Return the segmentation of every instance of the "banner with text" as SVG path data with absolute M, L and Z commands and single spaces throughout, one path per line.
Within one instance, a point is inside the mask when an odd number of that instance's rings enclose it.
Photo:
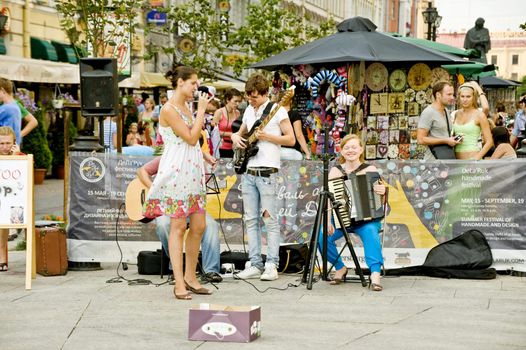
M 428 251 L 433 247 L 471 229 L 477 229 L 484 233 L 492 249 L 496 268 L 526 271 L 526 219 L 523 214 L 526 195 L 526 159 L 512 161 L 449 161 L 435 162 L 382 160 L 374 163 L 389 186 L 389 204 L 383 240 L 386 268 L 395 268 L 422 264 Z M 70 261 L 113 261 L 117 254 L 116 239 L 126 247 L 125 260 L 135 259 L 139 251 L 151 246 L 159 248 L 154 222 L 146 224 L 130 221 L 120 208 L 128 185 L 135 177 L 136 169 L 152 158 L 109 154 L 93 154 L 74 152 L 71 156 L 69 204 L 69 219 Z M 281 205 L 280 219 L 283 242 L 305 242 L 309 240 L 317 209 L 318 196 L 322 188 L 323 178 L 322 163 L 313 161 L 283 161 L 279 179 L 278 199 Z M 213 177 L 208 180 L 209 194 L 207 200 L 207 211 L 221 223 L 222 239 L 234 247 L 241 247 L 246 236 L 243 232 L 242 217 L 241 177 L 235 174 L 228 159 L 221 159 Z M 353 236 L 353 244 L 362 262 L 364 258 L 360 240 Z

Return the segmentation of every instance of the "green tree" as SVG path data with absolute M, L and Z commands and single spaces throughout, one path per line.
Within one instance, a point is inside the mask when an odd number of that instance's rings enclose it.
M 228 43 L 231 48 L 236 49 L 240 54 L 237 59 L 224 60 L 225 65 L 232 66 L 235 73 L 239 74 L 252 64 L 286 50 L 303 44 L 308 41 L 323 37 L 335 31 L 334 20 L 330 19 L 324 22 L 318 27 L 302 23 L 302 19 L 296 11 L 283 6 L 282 1 L 274 0 L 262 0 L 258 3 L 249 5 L 245 24 L 230 34 Z
M 182 5 L 158 10 L 165 12 L 171 25 L 161 28 L 154 25 L 148 25 L 146 28 L 146 33 L 153 31 L 160 31 L 166 35 L 170 36 L 174 36 L 175 40 L 173 47 L 169 45 L 158 45 L 150 44 L 144 59 L 149 59 L 157 52 L 162 52 L 173 55 L 173 61 L 195 68 L 201 74 L 211 79 L 215 78 L 218 71 L 222 71 L 222 66 L 221 61 L 215 58 L 226 50 L 225 42 L 221 39 L 223 31 L 228 31 L 229 27 L 226 28 L 219 22 L 215 6 L 215 1 L 201 0 L 192 0 Z
M 62 28 L 66 33 L 73 47 L 90 48 L 91 56 L 96 57 L 107 57 L 109 53 L 113 53 L 116 47 L 122 44 L 128 44 L 132 35 L 135 31 L 137 24 L 134 20 L 137 14 L 141 9 L 141 1 L 129 0 L 56 0 L 56 7 L 58 12 L 61 16 L 60 20 L 60 24 Z
M 524 23 L 519 25 L 519 26 L 522 30 L 526 31 L 526 22 Z
M 40 108 L 35 111 L 34 115 L 38 122 L 38 126 L 23 138 L 22 147 L 22 152 L 28 154 L 33 154 L 34 160 L 34 169 L 49 169 L 52 162 L 52 153 L 48 145 L 44 123 L 43 112 L 42 108 Z
M 518 86 L 517 91 L 517 100 L 521 96 L 525 94 L 526 94 L 526 76 L 523 76 L 521 82 L 521 86 Z

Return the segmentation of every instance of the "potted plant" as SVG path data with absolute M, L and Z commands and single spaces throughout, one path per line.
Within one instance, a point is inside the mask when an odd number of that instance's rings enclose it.
M 57 114 L 54 123 L 50 126 L 49 131 L 50 138 L 49 143 L 51 151 L 52 149 L 53 158 L 52 162 L 53 168 L 53 176 L 59 179 L 64 179 L 64 140 L 65 136 L 64 123 L 65 119 L 62 115 L 69 112 L 64 111 Z M 70 118 L 69 123 L 69 144 L 71 145 L 74 141 L 77 134 L 77 129 L 73 123 Z
M 28 154 L 33 154 L 34 164 L 34 184 L 41 184 L 44 180 L 46 174 L 51 165 L 53 157 L 47 141 L 43 117 L 43 110 L 40 108 L 33 113 L 38 122 L 38 126 L 23 138 L 22 147 L 22 152 Z

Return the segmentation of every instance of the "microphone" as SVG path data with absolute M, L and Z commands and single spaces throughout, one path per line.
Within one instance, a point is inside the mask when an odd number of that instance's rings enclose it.
M 200 85 L 194 93 L 194 101 L 197 101 L 199 98 L 199 94 L 203 92 L 207 94 L 209 94 L 209 88 L 206 86 L 202 85 L 201 87 Z

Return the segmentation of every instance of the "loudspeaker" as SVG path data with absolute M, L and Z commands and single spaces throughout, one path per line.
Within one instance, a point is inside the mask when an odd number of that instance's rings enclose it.
M 82 58 L 80 61 L 80 77 L 81 99 L 81 112 L 84 117 L 116 115 L 118 112 L 118 90 L 117 67 L 117 61 L 113 58 Z

